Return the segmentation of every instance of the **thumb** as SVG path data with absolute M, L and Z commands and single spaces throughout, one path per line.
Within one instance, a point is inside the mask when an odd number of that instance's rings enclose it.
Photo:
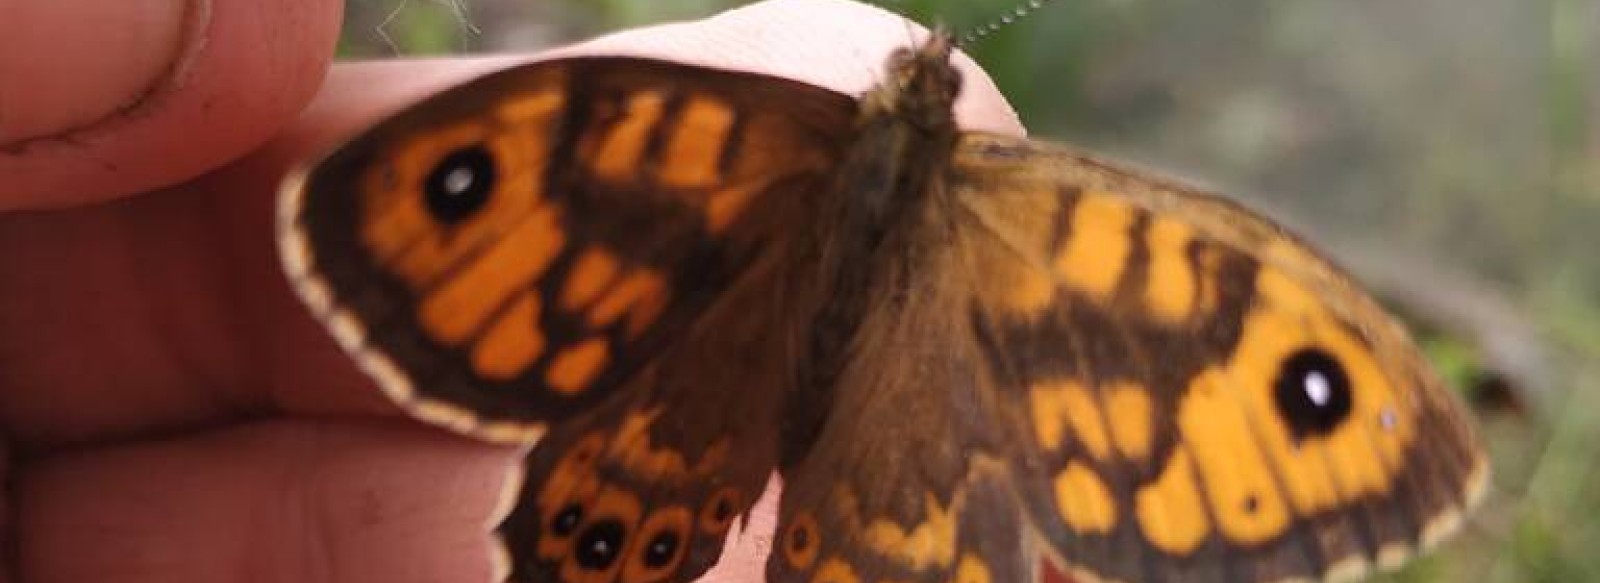
M 101 200 L 176 183 L 237 157 L 265 139 L 300 110 L 320 84 L 337 34 L 343 4 L 332 0 L 138 0 L 119 2 L 68 0 L 53 2 L 7 2 L 0 24 L 0 180 L 0 210 L 59 207 Z

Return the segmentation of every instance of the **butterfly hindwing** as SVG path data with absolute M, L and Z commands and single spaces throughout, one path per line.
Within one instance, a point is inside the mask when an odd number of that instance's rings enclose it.
M 537 436 L 549 421 L 594 407 L 696 318 L 770 243 L 774 221 L 793 217 L 793 202 L 819 191 L 851 121 L 854 104 L 843 96 L 798 83 L 672 64 L 620 58 L 594 58 L 532 64 L 486 76 L 412 107 L 339 149 L 286 189 L 282 210 L 283 256 L 297 288 L 341 341 L 399 402 L 425 418 L 490 438 L 521 441 Z
M 512 562 L 510 582 L 627 583 L 689 582 L 701 574 L 717 559 L 730 526 L 758 499 L 779 456 L 777 425 L 781 425 L 781 402 L 772 391 L 790 384 L 791 356 L 784 343 L 765 341 L 793 328 L 794 310 L 769 310 L 777 277 L 769 271 L 783 266 L 774 256 L 758 261 L 674 343 L 624 384 L 617 400 L 559 424 L 528 456 L 525 485 L 500 529 Z
M 623 385 L 617 399 L 594 411 L 564 421 L 528 456 L 527 484 L 500 529 L 512 558 L 511 581 L 610 582 L 635 583 L 690 582 L 713 563 L 735 518 L 748 512 L 783 455 L 783 430 L 797 410 L 784 396 L 797 393 L 796 360 L 807 340 L 806 325 L 818 309 L 819 298 L 784 285 L 802 278 L 797 268 L 807 264 L 789 252 L 763 253 L 673 342 Z

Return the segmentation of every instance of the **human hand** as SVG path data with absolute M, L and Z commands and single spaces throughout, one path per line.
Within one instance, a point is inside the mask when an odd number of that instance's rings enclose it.
M 8 505 L 15 552 L 3 573 L 28 581 L 483 581 L 490 577 L 491 518 L 506 471 L 518 461 L 513 450 L 482 444 L 410 421 L 360 376 L 292 296 L 277 268 L 272 223 L 276 187 L 289 167 L 422 96 L 527 56 L 336 65 L 324 80 L 338 26 L 339 2 L 207 0 L 151 2 L 18 4 L 26 31 L 0 40 L 0 271 L 0 415 L 12 487 Z M 634 30 L 543 55 L 602 54 L 648 56 L 790 76 L 854 95 L 878 81 L 887 53 L 910 42 L 910 27 L 877 9 L 830 0 L 780 0 L 730 12 L 707 21 Z M 966 127 L 1021 133 L 1013 114 L 982 73 L 965 62 L 967 84 L 958 114 Z M 761 536 L 736 538 L 708 581 L 754 581 L 765 568 Z M 771 533 L 771 495 L 749 530 Z M 90 47 L 82 55 L 65 53 L 62 47 Z

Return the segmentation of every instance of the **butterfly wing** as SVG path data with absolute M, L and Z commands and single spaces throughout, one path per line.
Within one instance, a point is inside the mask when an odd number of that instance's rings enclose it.
M 527 459 L 528 483 L 500 528 L 512 560 L 512 581 L 557 581 L 574 583 L 691 581 L 715 562 L 735 516 L 745 513 L 761 493 L 779 458 L 780 392 L 792 382 L 793 341 L 785 341 L 785 331 L 801 329 L 795 319 L 800 312 L 773 284 L 786 264 L 767 256 L 750 267 L 680 338 L 620 387 L 619 399 L 556 425 Z
M 493 74 L 440 94 L 377 126 L 318 163 L 285 188 L 280 215 L 280 240 L 286 269 L 297 290 L 343 346 L 395 401 L 423 419 L 491 440 L 540 444 L 530 454 L 515 508 L 503 524 L 514 581 L 687 581 L 715 559 L 726 528 L 757 497 L 776 461 L 777 412 L 791 357 L 781 334 L 802 328 L 789 321 L 788 294 L 774 286 L 800 231 L 785 225 L 805 224 L 854 121 L 855 101 L 816 87 L 779 79 L 634 59 L 555 60 Z
M 975 218 L 1056 284 L 1048 304 L 1021 311 L 990 302 L 974 326 L 1005 386 L 1022 391 L 1032 433 L 1023 441 L 1041 472 L 1019 477 L 1036 526 L 1071 565 L 1123 579 L 1279 580 L 1366 572 L 1370 565 L 1390 566 L 1448 534 L 1485 487 L 1488 465 L 1471 425 L 1401 326 L 1334 265 L 1273 224 L 1227 201 L 1150 179 L 1070 151 L 1000 138 L 972 138 L 966 143 L 957 182 L 975 185 L 964 199 Z M 1041 224 L 1008 206 L 1025 204 L 1056 221 Z M 999 175 L 1018 183 L 994 190 L 983 181 Z M 1031 173 L 1012 166 L 1017 157 L 1030 159 Z
M 966 135 L 941 186 L 954 204 L 932 215 L 945 252 L 907 255 L 928 258 L 904 270 L 910 297 L 876 299 L 835 397 L 840 403 L 809 457 L 787 472 L 779 540 L 768 573 L 773 581 L 1037 581 L 1045 563 L 1085 581 L 1261 581 L 1348 576 L 1397 562 L 1449 532 L 1483 488 L 1487 466 L 1472 429 L 1399 325 L 1327 261 L 1272 224 L 1229 202 L 1152 179 L 1054 146 L 997 136 Z
M 425 418 L 490 437 L 518 437 L 602 402 L 705 310 L 772 242 L 775 222 L 819 188 L 848 130 L 855 104 L 841 95 L 795 82 L 636 59 L 572 59 L 530 65 L 483 77 L 411 108 L 347 144 L 286 187 L 281 210 L 282 253 L 291 279 L 316 313 L 394 398 Z

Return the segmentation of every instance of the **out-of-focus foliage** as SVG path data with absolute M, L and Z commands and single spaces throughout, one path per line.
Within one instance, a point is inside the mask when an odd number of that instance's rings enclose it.
M 1457 540 L 1393 578 L 1408 581 L 1600 581 L 1600 476 L 1593 444 L 1600 442 L 1600 128 L 1594 118 L 1600 111 L 1600 10 L 1592 0 L 1237 0 L 1058 0 L 968 48 L 1000 84 L 1033 132 L 1214 186 L 1284 219 L 1430 322 L 1427 344 L 1449 378 L 1467 383 L 1478 368 L 1503 366 L 1514 372 L 1531 412 L 1515 419 L 1488 415 L 1483 424 L 1496 460 L 1495 493 Z M 741 2 L 696 0 L 361 0 L 350 3 L 342 52 L 353 57 L 535 49 L 619 28 L 706 15 Z M 1022 0 L 907 0 L 882 4 L 922 22 L 966 31 L 1018 6 Z

